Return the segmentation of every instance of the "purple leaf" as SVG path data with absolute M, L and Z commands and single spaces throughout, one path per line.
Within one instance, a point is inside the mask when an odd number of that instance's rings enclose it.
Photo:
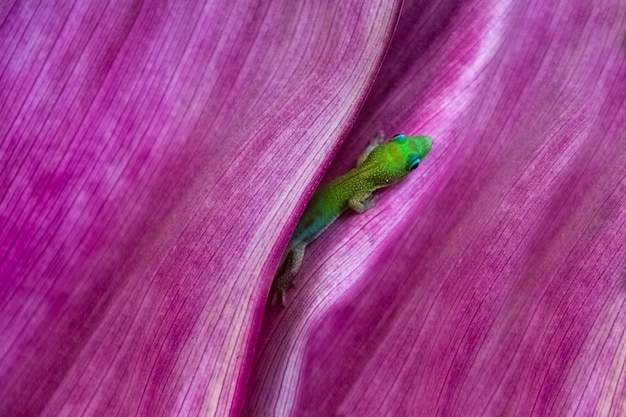
M 623 4 L 607 1 L 602 4 L 578 2 L 557 7 L 547 3 L 406 3 L 391 48 L 353 131 L 330 170 L 333 175 L 347 170 L 365 144 L 367 135 L 381 127 L 390 133 L 427 134 L 434 138 L 433 151 L 409 180 L 384 193 L 377 208 L 361 216 L 345 216 L 310 247 L 288 310 L 266 316 L 258 347 L 245 415 L 458 416 L 626 415 L 626 245 L 626 139 L 625 135 L 626 61 L 623 24 L 626 12 Z
M 47 415 L 234 415 L 242 406 L 254 347 L 271 280 L 292 225 L 366 96 L 393 32 L 400 8 L 392 3 L 295 4 L 291 2 L 132 2 L 112 3 L 79 1 L 72 5 L 15 2 L 0 9 L 0 165 L 0 249 L 0 332 L 0 415 Z
M 555 4 L 547 2 L 341 2 L 74 2 L 12 2 L 0 7 L 0 387 L 0 416 L 165 416 L 228 415 L 621 416 L 626 414 L 626 136 L 626 48 L 624 42 L 625 5 L 617 0 Z M 377 207 L 364 215 L 343 215 L 308 251 L 285 310 L 265 306 L 270 284 L 294 225 L 317 184 L 350 169 L 366 144 L 381 129 L 387 133 L 428 134 L 434 138 L 433 151 L 407 181 L 380 193 Z

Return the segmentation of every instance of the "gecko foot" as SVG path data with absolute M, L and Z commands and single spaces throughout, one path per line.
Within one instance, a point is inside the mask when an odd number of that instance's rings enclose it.
M 280 301 L 280 306 L 284 308 L 286 305 L 286 290 L 282 289 L 276 289 L 273 291 L 273 295 L 271 303 L 272 306 L 276 306 Z
M 386 136 L 385 135 L 384 131 L 381 129 L 375 134 L 377 135 L 373 136 L 371 140 L 371 144 L 379 145 L 380 144 L 384 141 Z
M 372 194 L 361 202 L 364 208 L 364 211 L 367 211 L 375 207 L 378 199 L 375 195 Z
M 376 204 L 376 200 L 372 193 L 363 192 L 365 193 L 359 193 L 354 196 L 350 199 L 348 203 L 349 207 L 353 209 L 357 213 L 361 214 L 373 208 Z
M 360 155 L 357 160 L 357 167 L 361 165 L 367 158 L 371 152 L 383 142 L 385 138 L 383 130 L 379 130 L 377 134 L 372 137 L 369 144 Z
M 295 287 L 293 280 L 294 276 L 289 276 L 289 274 L 284 274 L 275 282 L 272 288 L 272 298 L 271 305 L 276 306 L 280 302 L 281 307 L 286 307 L 286 294 L 288 290 Z
M 272 292 L 272 296 L 271 305 L 274 306 L 279 305 L 284 308 L 286 305 L 287 299 L 286 295 L 288 290 L 294 287 L 293 283 L 289 288 L 273 288 Z
M 283 308 L 286 304 L 286 291 L 294 287 L 294 280 L 299 269 L 300 269 L 305 251 L 305 245 L 299 245 L 288 251 L 285 257 L 285 263 L 281 273 L 275 277 L 272 287 L 273 294 L 272 299 L 272 305 L 276 305 L 279 299 Z

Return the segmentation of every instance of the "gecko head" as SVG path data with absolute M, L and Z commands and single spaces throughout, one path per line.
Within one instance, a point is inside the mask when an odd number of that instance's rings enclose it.
M 401 180 L 417 168 L 430 151 L 432 147 L 432 141 L 430 137 L 426 136 L 417 136 L 395 135 L 391 140 L 374 148 L 361 166 L 365 168 L 372 167 L 367 171 L 372 178 L 373 184 L 379 184 L 379 188 L 384 187 Z
M 392 140 L 388 142 L 386 151 L 388 158 L 389 164 L 393 166 L 396 176 L 395 180 L 399 180 L 417 168 L 422 161 L 429 153 L 432 147 L 432 139 L 427 136 L 415 136 L 395 135 Z

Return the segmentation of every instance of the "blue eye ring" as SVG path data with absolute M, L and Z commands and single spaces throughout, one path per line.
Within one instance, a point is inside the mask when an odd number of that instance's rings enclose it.
M 401 141 L 401 142 L 405 140 L 406 140 L 406 135 L 400 134 L 396 134 L 398 135 L 394 135 L 393 138 L 394 140 Z
M 421 159 L 415 155 L 413 155 L 409 157 L 408 164 L 408 168 L 409 170 L 413 170 L 416 169 L 421 161 Z

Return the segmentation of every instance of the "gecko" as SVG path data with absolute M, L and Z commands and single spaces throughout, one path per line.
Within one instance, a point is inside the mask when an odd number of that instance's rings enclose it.
M 358 158 L 356 167 L 315 191 L 304 211 L 289 242 L 278 273 L 275 277 L 272 286 L 272 306 L 280 299 L 281 306 L 286 306 L 286 291 L 294 287 L 294 279 L 302 263 L 306 246 L 313 241 L 329 227 L 341 214 L 350 208 L 360 215 L 375 206 L 373 195 L 375 190 L 390 186 L 400 181 L 417 168 L 420 163 L 428 154 L 432 147 L 432 139 L 427 136 L 417 136 L 395 135 L 389 142 L 380 143 L 380 138 L 372 142 Z

